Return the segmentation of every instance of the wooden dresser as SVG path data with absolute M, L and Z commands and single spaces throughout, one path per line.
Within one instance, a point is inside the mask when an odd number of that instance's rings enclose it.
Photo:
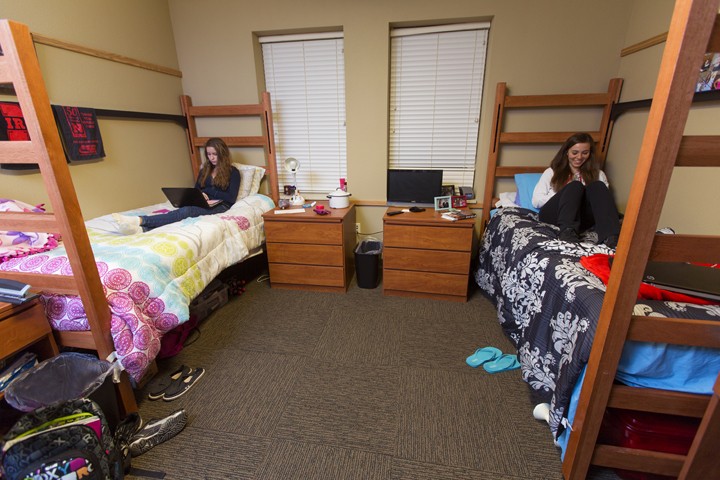
M 472 243 L 475 219 L 467 219 L 454 222 L 442 218 L 440 213 L 429 208 L 422 212 L 401 214 L 392 216 L 383 215 L 383 237 L 384 241 L 383 260 L 383 294 L 390 295 L 466 302 L 467 298 Z M 398 211 L 395 206 L 387 211 Z
M 327 215 L 317 215 L 312 208 L 306 208 L 304 213 L 294 214 L 275 214 L 276 209 L 263 214 L 271 284 L 272 288 L 296 289 L 345 293 L 355 272 L 355 264 L 353 251 L 356 243 L 355 222 L 356 214 L 354 205 L 344 209 L 330 209 L 326 202 L 317 202 L 332 212 Z
M 0 301 L 0 359 L 4 359 L 29 347 L 37 354 L 40 361 L 58 355 L 59 351 L 52 332 L 49 322 L 46 317 L 44 310 L 38 299 L 33 299 L 21 305 L 14 305 Z M 4 398 L 4 393 L 0 393 L 0 399 Z

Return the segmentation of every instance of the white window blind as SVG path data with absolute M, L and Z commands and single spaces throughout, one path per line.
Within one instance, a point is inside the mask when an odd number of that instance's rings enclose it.
M 474 182 L 475 163 L 489 23 L 392 30 L 391 44 L 391 73 L 389 167 L 395 169 L 443 169 L 443 183 L 457 186 L 472 186 Z
M 279 189 L 282 194 L 283 185 L 294 185 L 292 175 L 284 169 L 285 158 L 293 157 L 300 161 L 301 166 L 297 173 L 297 187 L 301 194 L 312 193 L 327 193 L 339 187 L 339 178 L 347 178 L 346 156 L 345 105 L 343 39 L 342 32 L 309 37 L 296 35 L 261 37 L 266 88 L 271 95 L 275 133 L 275 143 L 278 165 Z

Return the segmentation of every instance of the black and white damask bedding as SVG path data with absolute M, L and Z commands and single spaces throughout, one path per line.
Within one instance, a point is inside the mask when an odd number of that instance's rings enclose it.
M 596 245 L 594 232 L 584 233 L 580 245 L 557 240 L 558 228 L 538 221 L 538 214 L 526 209 L 509 207 L 501 209 L 492 217 L 481 240 L 478 266 L 474 273 L 475 281 L 491 298 L 497 309 L 499 322 L 516 346 L 523 379 L 536 390 L 548 398 L 550 403 L 550 427 L 556 438 L 568 425 L 567 415 L 572 391 L 588 360 L 606 288 L 602 281 L 580 264 L 581 257 L 597 254 L 614 254 L 612 250 L 603 245 Z M 635 315 L 646 315 L 720 320 L 720 307 L 640 299 L 635 309 Z

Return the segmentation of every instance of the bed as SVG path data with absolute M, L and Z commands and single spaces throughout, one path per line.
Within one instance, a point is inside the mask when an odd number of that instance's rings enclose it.
M 717 0 L 678 0 L 670 29 L 617 251 L 611 252 L 588 239 L 576 247 L 555 240 L 556 228 L 538 222 L 536 213 L 526 207 L 519 195 L 526 186 L 520 180 L 516 197 L 493 198 L 497 178 L 540 173 L 545 167 L 498 167 L 499 148 L 505 143 L 540 143 L 550 139 L 561 144 L 572 132 L 515 133 L 503 132 L 503 112 L 507 107 L 563 106 L 574 100 L 588 102 L 593 96 L 506 96 L 505 85 L 499 84 L 483 208 L 483 233 L 475 279 L 497 305 L 499 320 L 518 347 L 522 374 L 532 387 L 547 394 L 551 404 L 550 426 L 564 445 L 563 472 L 566 479 L 584 479 L 591 464 L 686 478 L 716 478 L 720 473 L 716 443 L 720 435 L 720 384 L 719 369 L 720 327 L 718 307 L 637 299 L 647 260 L 717 263 L 720 258 L 719 237 L 691 235 L 664 235 L 655 232 L 674 166 L 720 166 L 720 137 L 682 136 L 702 58 L 705 51 L 720 51 L 720 19 Z M 703 418 L 688 455 L 679 455 L 599 444 L 597 438 L 606 407 L 638 410 Z M 579 265 L 581 256 L 612 253 L 616 255 L 607 285 Z M 617 98 L 608 100 L 598 132 L 592 132 L 599 152 L 607 151 Z M 657 383 L 657 373 L 640 379 L 648 366 L 670 369 L 663 383 Z M 679 360 L 678 352 L 699 355 L 700 360 Z M 673 362 L 686 371 L 684 381 L 675 376 Z M 505 205 L 490 218 L 496 202 Z
M 271 198 L 257 193 L 265 168 L 236 164 L 243 174 L 252 176 L 249 195 L 222 214 L 189 219 L 142 234 L 124 237 L 118 235 L 116 224 L 107 215 L 84 223 L 58 134 L 29 30 L 26 25 L 0 20 L 0 41 L 4 55 L 0 56 L 0 84 L 11 83 L 23 111 L 31 141 L 0 142 L 3 163 L 38 163 L 45 182 L 53 213 L 21 212 L 0 212 L 0 230 L 60 234 L 62 242 L 61 248 L 3 262 L 0 277 L 21 281 L 43 291 L 46 313 L 57 330 L 56 336 L 60 345 L 96 350 L 102 360 L 116 353 L 125 369 L 117 386 L 121 410 L 125 413 L 137 410 L 128 374 L 138 380 L 159 350 L 159 336 L 187 319 L 189 302 L 224 268 L 252 255 L 263 245 L 264 237 L 261 215 L 275 205 L 279 197 L 270 96 L 264 91 L 261 104 L 195 107 L 187 95 L 180 98 L 194 175 L 199 172 L 201 161 L 199 149 L 208 139 L 197 135 L 196 118 L 213 116 L 258 116 L 263 126 L 263 135 L 255 137 L 222 137 L 230 147 L 260 147 L 265 149 Z M 144 208 L 134 213 L 149 213 L 173 208 L 167 203 Z

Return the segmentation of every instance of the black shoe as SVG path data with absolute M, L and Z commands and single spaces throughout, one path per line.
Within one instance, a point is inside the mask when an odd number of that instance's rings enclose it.
M 155 446 L 173 437 L 183 429 L 187 421 L 188 414 L 183 408 L 162 419 L 155 419 L 148 422 L 143 429 L 136 433 L 131 440 L 129 445 L 132 456 L 136 457 L 146 452 Z
M 603 244 L 609 248 L 614 249 L 616 249 L 618 243 L 619 237 L 620 236 L 616 234 L 608 236 L 604 241 Z
M 559 240 L 571 243 L 579 243 L 579 238 L 577 233 L 574 229 L 570 228 L 565 228 L 567 229 L 562 230 L 558 236 Z
M 137 412 L 130 412 L 125 418 L 117 427 L 114 436 L 114 441 L 116 448 L 120 453 L 122 455 L 124 471 L 127 473 L 131 465 L 130 443 L 133 436 L 139 431 L 142 426 L 142 420 Z

